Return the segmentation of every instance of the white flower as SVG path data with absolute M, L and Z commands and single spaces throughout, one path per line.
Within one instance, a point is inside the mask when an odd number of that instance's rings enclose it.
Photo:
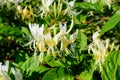
M 30 22 L 29 27 L 30 31 L 33 37 L 33 46 L 35 50 L 37 45 L 37 48 L 38 46 L 40 50 L 42 50 L 41 46 L 38 45 L 42 45 L 44 38 L 43 32 L 44 30 L 44 25 L 43 23 L 41 27 L 39 27 L 39 24 L 31 24 Z
M 75 0 L 69 2 L 68 1 L 64 1 L 64 2 L 67 6 L 67 7 L 64 12 L 64 15 L 68 13 L 70 15 L 76 16 L 81 13 L 81 11 L 77 12 L 73 11 L 72 9 L 74 8 Z
M 9 63 L 9 61 L 6 61 L 6 65 L 2 65 L 1 61 L 0 64 L 0 80 L 11 80 L 11 79 L 7 73 L 8 73 Z M 15 76 L 15 80 L 22 80 L 22 74 L 18 71 L 14 70 L 14 68 L 12 68 L 12 71 Z
M 115 0 L 105 0 L 105 4 L 107 5 L 110 10 L 111 7 L 111 3 L 115 2 Z
M 110 40 L 109 39 L 103 40 L 102 41 L 99 37 L 99 32 L 101 31 L 98 31 L 94 33 L 92 38 L 93 40 L 94 41 L 90 44 L 89 44 L 88 48 L 89 46 L 88 52 L 89 54 L 91 50 L 93 53 L 93 54 L 95 61 L 95 65 L 99 65 L 100 71 L 101 73 L 102 69 L 102 66 L 104 62 L 106 57 L 108 56 L 109 52 L 113 50 L 113 49 L 117 49 L 115 45 L 113 44 L 115 43 L 111 44 L 110 45 Z
M 75 0 L 71 1 L 70 0 L 69 5 L 70 7 L 74 7 Z
M 60 50 L 65 50 L 63 49 L 67 50 L 67 46 L 75 41 L 76 38 L 78 34 L 78 30 L 76 30 L 76 32 L 71 35 L 69 39 L 65 36 L 69 33 L 68 32 L 70 32 L 72 27 L 69 28 L 68 31 L 67 30 L 66 23 L 63 24 L 63 26 L 60 22 L 59 25 L 61 34 L 60 37 L 61 45 Z
M 44 29 L 44 25 L 43 23 L 41 27 L 39 27 L 39 24 L 34 24 L 36 23 L 33 24 L 29 23 L 29 28 L 31 33 L 34 38 L 38 38 L 39 37 L 40 38 L 43 34 Z
M 48 12 L 49 10 L 49 6 L 55 1 L 53 0 L 42 0 L 42 5 L 43 5 L 42 9 L 44 12 Z
M 14 73 L 15 79 L 16 80 L 22 80 L 22 75 L 17 69 L 16 71 L 13 67 L 11 68 L 13 75 Z
M 9 61 L 6 61 L 6 65 L 2 65 L 1 61 L 0 64 L 0 80 L 11 80 L 8 74 L 7 74 L 9 66 Z
M 36 23 L 33 24 L 29 23 L 29 28 L 32 35 L 32 39 L 26 44 L 23 46 L 28 46 L 29 44 L 30 48 L 30 49 L 34 48 L 35 52 L 34 50 L 34 56 L 36 56 L 36 51 L 38 50 L 43 53 L 45 51 L 46 51 L 44 40 L 44 33 L 43 35 L 44 29 L 44 24 L 41 25 L 41 27 L 39 27 L 39 24 L 34 24 Z M 32 46 L 33 46 L 34 47 L 32 47 Z

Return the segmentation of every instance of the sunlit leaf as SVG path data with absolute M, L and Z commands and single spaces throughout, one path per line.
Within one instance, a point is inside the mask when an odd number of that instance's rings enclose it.
M 29 28 L 23 27 L 22 28 L 22 32 L 26 35 L 30 37 L 31 34 L 29 30 L 27 29 Z
M 66 69 L 61 67 L 57 67 L 59 68 L 54 68 L 49 71 L 43 76 L 42 80 L 74 80 L 72 76 L 69 76 L 69 75 Z
M 117 66 L 116 76 L 116 80 L 120 80 L 120 65 Z
M 120 20 L 120 10 L 119 10 L 114 13 L 114 14 L 103 27 L 101 31 L 100 32 L 100 36 L 101 36 L 106 32 L 115 27 L 115 26 Z
M 30 75 L 33 71 L 34 73 L 33 69 L 34 71 L 37 67 L 38 69 L 39 64 L 39 60 L 38 57 L 32 57 L 28 59 L 27 59 L 21 67 L 22 71 L 25 72 L 26 72 L 26 74 Z
M 115 78 L 119 78 L 118 75 L 117 73 L 116 75 L 116 71 L 118 74 L 118 71 L 116 70 L 119 70 L 118 64 L 119 66 L 120 64 L 120 51 L 116 51 L 109 53 L 109 54 L 103 65 L 102 75 L 101 73 L 102 80 L 120 80 Z M 117 75 L 117 77 L 115 76 Z M 118 69 L 117 69 L 117 68 L 118 68 Z
M 77 2 L 76 4 L 75 2 L 75 7 L 79 9 L 88 10 L 88 11 L 93 10 L 99 12 L 103 12 L 103 10 L 98 4 L 94 4 L 86 2 Z
M 8 26 L 2 25 L 0 27 L 0 35 L 7 36 L 18 36 L 22 35 L 21 30 L 19 28 L 15 27 Z

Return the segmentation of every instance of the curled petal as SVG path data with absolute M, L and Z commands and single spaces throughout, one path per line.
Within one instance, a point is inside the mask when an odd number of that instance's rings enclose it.
M 22 80 L 22 75 L 17 69 L 16 71 L 13 67 L 11 68 L 13 75 L 14 73 L 15 79 L 16 80 Z
M 70 38 L 71 43 L 73 43 L 76 39 L 78 35 L 78 30 L 77 28 L 76 32 L 71 35 Z

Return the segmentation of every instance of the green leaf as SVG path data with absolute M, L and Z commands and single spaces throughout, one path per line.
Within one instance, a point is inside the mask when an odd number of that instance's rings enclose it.
M 72 76 L 68 75 L 68 73 L 66 69 L 61 67 L 57 67 L 59 68 L 54 68 L 49 71 L 43 76 L 42 80 L 74 80 Z
M 116 80 L 120 80 L 120 65 L 117 66 L 116 76 Z
M 76 41 L 79 42 L 76 44 L 78 47 L 78 43 L 81 45 L 79 45 L 80 51 L 88 49 L 87 48 L 87 38 L 84 33 L 83 33 L 80 31 L 79 30 L 78 36 Z
M 34 71 L 40 73 L 42 73 L 49 70 L 51 68 L 48 68 L 44 66 L 41 65 L 37 67 Z
M 106 24 L 105 24 L 100 32 L 100 36 L 101 36 L 106 32 L 113 28 L 114 26 L 115 28 L 115 26 L 120 20 L 120 10 L 116 11 L 114 15 L 110 18 Z
M 31 35 L 30 31 L 25 27 L 22 27 L 22 32 L 26 35 L 30 37 Z
M 78 78 L 80 78 L 82 80 L 92 80 L 93 72 L 94 71 L 88 71 L 86 70 L 82 72 Z
M 87 38 L 81 31 L 80 33 L 80 42 L 81 48 L 80 47 L 81 52 L 82 50 L 86 50 L 87 46 Z
M 4 39 L 2 38 L 4 37 L 0 36 L 0 40 Z
M 86 2 L 78 2 L 76 3 L 75 4 L 75 8 L 86 10 L 91 11 L 89 10 L 93 10 L 99 12 L 103 12 L 103 10 L 98 4 L 94 4 Z
M 31 75 L 32 71 L 33 73 L 35 69 L 36 71 L 36 67 L 37 69 L 39 65 L 39 61 L 38 57 L 32 57 L 28 59 L 27 59 L 21 67 L 22 71 L 25 72 L 27 73 L 25 74 Z
M 57 59 L 53 57 L 49 56 L 44 56 L 44 58 L 43 62 L 48 64 L 49 66 L 54 67 L 64 67 L 64 63 L 63 65 L 60 61 L 60 59 Z
M 116 74 L 118 66 L 119 64 L 120 66 L 120 51 L 116 51 L 109 53 L 109 54 L 105 61 L 103 65 L 103 69 L 101 74 L 102 80 L 119 80 L 117 79 L 116 78 Z
M 19 28 L 15 27 L 8 26 L 2 25 L 0 27 L 0 35 L 7 36 L 18 36 L 22 35 L 21 30 Z

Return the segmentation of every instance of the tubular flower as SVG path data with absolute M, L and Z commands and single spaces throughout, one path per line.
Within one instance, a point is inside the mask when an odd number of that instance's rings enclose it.
M 108 56 L 108 53 L 113 50 L 113 48 L 115 48 L 115 45 L 113 45 L 114 46 L 110 45 L 110 40 L 109 39 L 106 39 L 106 40 L 101 40 L 98 36 L 99 36 L 99 31 L 94 33 L 92 38 L 93 38 L 93 42 L 91 44 L 89 44 L 89 49 L 88 50 L 89 54 L 91 50 L 93 52 L 93 55 L 95 60 L 95 67 L 96 65 L 99 65 L 99 68 L 100 68 L 100 73 L 102 71 L 102 65 L 103 65 L 103 63 L 104 63 L 105 59 Z M 112 46 L 112 47 L 111 47 Z
M 33 24 L 29 23 L 29 28 L 32 35 L 32 37 L 31 41 L 27 44 L 24 46 L 30 45 L 31 50 L 32 48 L 31 49 L 32 45 L 31 47 L 32 44 L 35 51 L 34 54 L 35 57 L 36 55 L 36 51 L 40 51 L 40 58 L 39 58 L 42 63 L 43 58 L 43 54 L 46 50 L 44 38 L 44 33 L 43 35 L 44 29 L 44 24 L 40 25 L 42 26 L 40 28 L 38 24 Z
M 53 0 L 42 0 L 42 6 L 44 7 L 41 8 L 44 14 L 45 13 L 49 11 L 49 6 L 55 1 Z
M 7 73 L 8 73 L 9 63 L 9 61 L 6 61 L 6 65 L 2 65 L 1 61 L 0 64 L 0 80 L 11 80 L 11 79 Z M 14 70 L 14 68 L 12 68 L 12 71 L 15 77 L 15 80 L 22 80 L 22 74 L 18 71 Z
M 64 15 L 68 13 L 69 14 L 73 16 L 75 16 L 81 13 L 82 12 L 76 12 L 72 10 L 74 8 L 75 0 L 69 2 L 67 1 L 63 1 L 66 3 L 67 7 L 64 12 Z
M 2 65 L 1 61 L 0 64 L 0 80 L 11 80 L 8 74 L 7 74 L 9 66 L 9 61 L 6 61 L 6 65 Z
M 26 44 L 23 46 L 28 46 L 29 44 L 31 49 L 32 49 L 32 45 L 35 51 L 34 55 L 36 55 L 36 51 L 38 50 L 43 53 L 45 51 L 46 51 L 45 45 L 44 42 L 44 34 L 43 33 L 44 29 L 44 25 L 42 23 L 42 25 L 40 28 L 38 24 L 33 24 L 29 23 L 29 28 L 32 35 L 32 39 L 30 40 L 31 41 Z
M 50 32 L 49 31 L 46 35 L 45 33 L 45 42 L 48 47 L 47 54 L 48 54 L 52 53 L 54 57 L 55 54 L 54 47 L 57 46 L 56 42 L 55 41 L 52 37 Z
M 22 75 L 17 69 L 16 71 L 13 67 L 11 68 L 13 75 L 14 73 L 15 79 L 16 80 L 22 80 Z
M 65 51 L 66 49 L 68 53 L 68 51 L 67 46 L 75 41 L 76 38 L 78 34 L 78 30 L 76 30 L 76 32 L 71 35 L 69 39 L 68 40 L 66 36 L 68 33 L 68 31 L 71 32 L 68 30 L 67 32 L 66 29 L 67 31 L 66 24 L 65 22 L 63 26 L 60 22 L 59 26 L 60 28 L 60 32 L 62 33 L 60 37 L 61 45 L 60 49 L 61 51 L 65 49 Z

